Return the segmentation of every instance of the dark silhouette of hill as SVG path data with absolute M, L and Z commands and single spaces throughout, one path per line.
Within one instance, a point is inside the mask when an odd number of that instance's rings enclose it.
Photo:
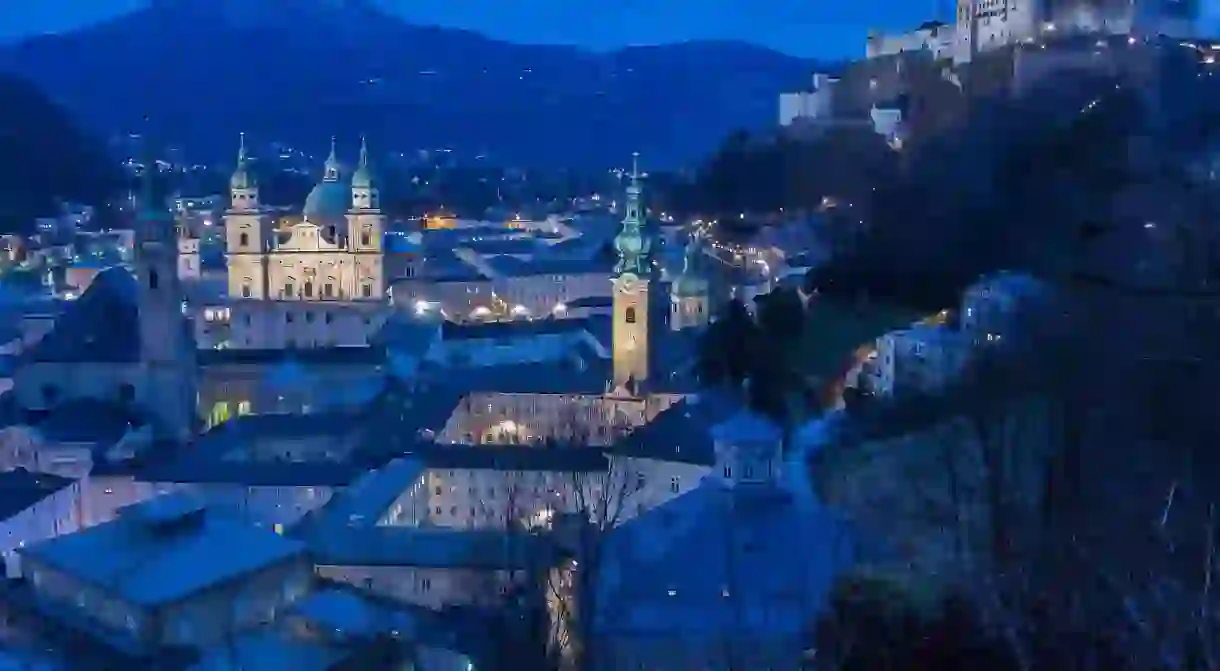
M 16 76 L 0 73 L 0 233 L 27 232 L 36 217 L 53 214 L 58 200 L 101 206 L 120 181 L 117 166 L 110 163 L 100 145 L 79 130 L 69 114 L 49 100 L 32 82 Z
M 234 7 L 206 0 L 163 0 L 152 7 L 69 34 L 40 37 L 0 51 L 0 67 L 38 80 L 56 98 L 104 132 L 127 132 L 148 115 L 157 134 L 183 142 L 192 153 L 223 149 L 228 157 L 237 132 L 319 148 L 331 134 L 369 133 L 381 146 L 401 152 L 418 147 L 449 147 L 459 152 L 488 153 L 493 160 L 534 164 L 620 165 L 631 150 L 645 152 L 654 163 L 686 161 L 709 151 L 731 130 L 773 125 L 778 92 L 802 86 L 814 63 L 761 48 L 734 42 L 699 42 L 596 53 L 568 47 L 508 44 L 465 31 L 412 25 L 358 2 L 337 4 L 257 0 Z

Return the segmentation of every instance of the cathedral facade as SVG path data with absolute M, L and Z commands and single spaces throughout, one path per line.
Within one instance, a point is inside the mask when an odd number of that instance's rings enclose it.
M 229 301 L 231 306 L 229 349 L 281 349 L 365 346 L 384 320 L 385 297 L 384 252 L 385 217 L 380 209 L 379 190 L 368 157 L 367 144 L 362 141 L 358 166 L 348 181 L 342 174 L 334 141 L 324 166 L 322 179 L 307 196 L 300 218 L 278 228 L 260 201 L 258 184 L 250 170 L 243 139 L 236 169 L 230 181 L 230 206 L 225 214 L 226 255 Z

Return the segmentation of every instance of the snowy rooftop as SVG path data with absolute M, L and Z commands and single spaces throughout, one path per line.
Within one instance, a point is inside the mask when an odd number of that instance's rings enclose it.
M 190 667 L 190 671 L 231 671 L 235 669 L 290 669 L 294 671 L 329 671 L 351 656 L 351 651 L 317 641 L 310 641 L 272 629 L 264 629 L 237 636 L 231 641 L 203 651 L 199 662 Z
M 601 610 L 597 626 L 608 631 L 655 633 L 706 640 L 710 635 L 752 646 L 764 640 L 792 646 L 799 655 L 804 629 L 823 608 L 836 575 L 851 564 L 853 547 L 848 526 L 814 498 L 803 464 L 808 453 L 817 449 L 823 434 L 818 423 L 799 432 L 784 479 L 771 489 L 742 494 L 726 488 L 716 479 L 706 479 L 697 488 L 624 524 L 609 538 L 599 583 Z
M 756 413 L 746 410 L 740 410 L 728 419 L 712 427 L 711 433 L 714 440 L 729 443 L 755 443 L 766 442 L 777 443 L 783 439 L 782 429 L 772 421 Z
M 19 550 L 26 561 L 47 565 L 80 581 L 94 585 L 130 603 L 144 605 L 156 605 L 176 601 L 208 589 L 214 585 L 293 560 L 306 552 L 304 544 L 242 523 L 198 506 L 189 496 L 174 494 L 160 497 L 122 510 L 119 519 L 72 534 L 58 537 Z
M 382 634 L 391 634 L 404 637 L 415 637 L 416 620 L 409 611 L 387 608 L 349 589 L 331 588 L 316 592 L 294 604 L 288 616 L 302 620 L 338 639 L 369 638 Z

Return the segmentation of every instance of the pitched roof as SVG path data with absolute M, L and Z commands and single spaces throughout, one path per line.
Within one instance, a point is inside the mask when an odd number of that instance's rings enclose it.
M 31 507 L 40 501 L 72 483 L 73 480 L 48 474 L 31 472 L 21 468 L 10 471 L 0 472 L 0 520 L 6 520 Z
M 138 310 L 138 287 L 134 278 L 124 267 L 112 267 L 98 274 L 83 295 L 73 303 L 60 315 L 51 331 L 23 356 L 23 362 L 51 362 L 60 363 L 83 362 L 131 363 L 139 361 L 140 345 Z
M 688 399 L 680 401 L 659 414 L 650 422 L 632 431 L 610 448 L 611 453 L 621 456 L 645 459 L 652 459 L 711 466 L 715 461 L 714 443 L 709 429 L 731 409 L 729 405 L 709 396 L 696 400 Z
M 43 563 L 109 592 L 128 603 L 150 605 L 169 603 L 184 598 L 222 582 L 253 573 L 302 555 L 306 552 L 305 545 L 267 530 L 259 529 L 209 510 L 193 509 L 185 496 L 171 494 L 123 509 L 115 521 L 25 547 L 19 550 L 25 559 Z

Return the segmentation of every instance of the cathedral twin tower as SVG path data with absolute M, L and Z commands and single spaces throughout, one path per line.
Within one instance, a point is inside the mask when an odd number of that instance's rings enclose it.
M 236 169 L 230 180 L 230 207 L 225 215 L 226 243 L 230 295 L 231 299 L 369 301 L 384 297 L 383 242 L 386 221 L 380 209 L 379 189 L 369 159 L 367 144 L 362 139 L 359 162 L 349 182 L 344 182 L 334 140 L 324 165 L 322 179 L 310 192 L 301 211 L 301 220 L 285 228 L 275 228 L 259 198 L 258 184 L 252 175 L 243 135 Z

